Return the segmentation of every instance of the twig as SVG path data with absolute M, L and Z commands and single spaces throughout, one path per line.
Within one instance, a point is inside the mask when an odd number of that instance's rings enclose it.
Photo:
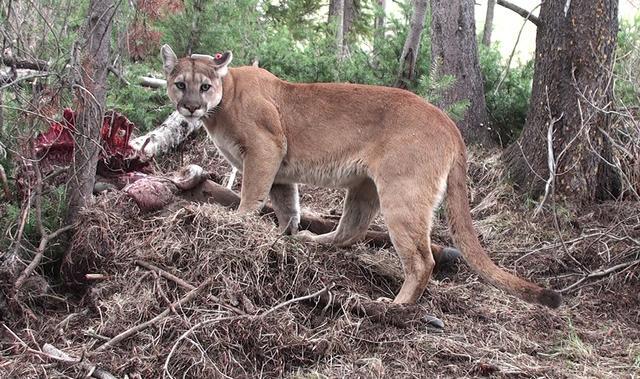
M 114 75 L 124 84 L 128 86 L 130 84 L 123 75 L 123 74 L 116 69 L 113 65 L 109 65 L 108 67 L 108 71 L 110 72 Z
M 32 196 L 29 187 L 27 195 L 27 200 L 21 212 L 18 228 L 17 235 L 15 239 L 15 243 L 16 243 L 15 247 L 13 251 L 13 257 L 17 257 L 21 244 L 22 237 L 27 220 L 31 205 Z
M 43 352 L 47 353 L 49 357 L 54 359 L 60 362 L 68 364 L 73 365 L 77 364 L 81 369 L 88 371 L 86 377 L 93 377 L 99 379 L 116 379 L 116 377 L 110 373 L 104 370 L 99 368 L 95 365 L 90 362 L 83 359 L 76 358 L 71 356 L 52 345 L 47 343 L 43 347 Z
M 164 311 L 159 314 L 155 317 L 143 323 L 137 325 L 124 331 L 96 349 L 98 352 L 106 350 L 107 348 L 115 345 L 121 341 L 153 325 L 163 319 L 171 313 L 171 308 L 177 308 L 190 301 L 194 298 L 207 286 L 213 281 L 213 278 L 209 278 L 188 293 L 181 299 L 173 303 Z
M 548 88 L 545 88 L 546 91 L 547 107 L 550 119 L 547 134 L 547 160 L 549 172 L 549 176 L 545 185 L 545 191 L 543 199 L 533 213 L 535 218 L 543 208 L 549 195 L 554 196 L 555 184 L 555 180 L 557 164 L 554 156 L 553 143 L 554 125 L 562 119 L 564 115 L 564 112 L 557 118 L 552 118 L 550 107 L 548 93 Z
M 17 293 L 27 279 L 39 264 L 44 254 L 44 252 L 48 243 L 59 235 L 74 228 L 76 224 L 72 224 L 61 228 L 49 234 L 42 237 L 38 248 L 36 254 L 31 262 L 25 269 L 21 275 L 17 279 L 14 286 L 14 294 Z
M 261 313 L 258 317 L 262 318 L 275 311 L 281 308 L 296 302 L 302 301 L 321 296 L 331 290 L 335 285 L 335 283 L 331 283 L 331 284 L 314 293 L 308 295 L 295 298 L 289 300 L 279 304 Z
M 527 20 L 530 20 L 533 11 L 538 8 L 542 4 L 539 4 L 531 10 L 523 23 L 519 31 L 515 42 L 510 55 L 509 56 L 506 66 L 500 77 L 500 79 L 494 90 L 494 94 L 497 94 L 499 89 L 503 83 L 509 71 L 512 60 L 514 56 Z
M 145 261 L 140 260 L 136 260 L 135 263 L 140 266 L 149 270 L 150 271 L 158 273 L 161 276 L 176 283 L 177 284 L 186 289 L 193 290 L 197 288 L 195 286 L 176 276 L 156 266 Z
M 179 343 L 195 330 L 203 326 L 216 322 L 232 320 L 244 318 L 262 318 L 275 311 L 290 304 L 321 296 L 331 290 L 335 286 L 335 282 L 314 293 L 307 295 L 291 299 L 287 301 L 280 303 L 258 315 L 247 315 L 224 317 L 215 318 L 203 321 L 193 326 L 182 334 L 174 343 L 165 361 L 164 368 L 165 373 L 172 377 L 168 369 L 169 363 Z
M 171 273 L 145 261 L 140 260 L 136 260 L 135 263 L 140 266 L 147 269 L 152 272 L 154 272 L 163 277 L 174 282 L 185 289 L 194 290 L 196 287 Z M 244 315 L 247 313 L 236 307 L 226 304 L 217 297 L 211 294 L 206 297 L 209 299 L 223 307 L 231 310 L 239 315 Z
M 94 365 L 87 361 L 73 357 L 69 355 L 49 344 L 44 344 L 42 351 L 31 348 L 28 344 L 13 332 L 7 325 L 3 323 L 3 327 L 12 335 L 14 339 L 24 347 L 27 352 L 46 358 L 52 359 L 70 365 L 78 364 L 80 368 L 88 371 L 88 374 L 84 377 L 93 377 L 99 379 L 116 379 L 116 377 L 104 370 L 98 368 Z
M 640 264 L 640 259 L 636 259 L 638 260 L 623 263 L 610 267 L 606 269 L 601 269 L 590 273 L 579 280 L 573 284 L 565 288 L 558 291 L 558 292 L 563 293 L 568 291 L 574 288 L 589 279 L 602 277 L 619 270 L 627 268 L 635 265 Z

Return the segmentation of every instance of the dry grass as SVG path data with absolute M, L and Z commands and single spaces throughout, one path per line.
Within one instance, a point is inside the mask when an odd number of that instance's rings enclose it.
M 2 327 L 0 377 L 77 377 L 83 374 L 76 365 L 60 365 L 26 350 L 25 344 L 36 351 L 47 342 L 73 355 L 83 356 L 116 375 L 142 378 L 265 377 L 315 378 L 442 377 L 574 378 L 637 377 L 640 373 L 640 277 L 638 265 L 627 267 L 601 277 L 589 279 L 565 293 L 565 305 L 556 311 L 524 303 L 479 281 L 464 265 L 456 272 L 438 273 L 420 302 L 426 312 L 445 320 L 446 330 L 439 334 L 420 324 L 405 328 L 382 324 L 335 307 L 323 308 L 312 299 L 293 303 L 261 317 L 257 316 L 285 301 L 315 292 L 334 282 L 332 293 L 344 295 L 347 302 L 393 295 L 400 286 L 400 266 L 392 249 L 375 250 L 362 246 L 343 249 L 305 245 L 279 235 L 270 220 L 239 217 L 214 205 L 179 204 L 158 214 L 143 215 L 123 196 L 111 193 L 82 214 L 83 221 L 75 236 L 72 253 L 62 266 L 63 277 L 76 283 L 64 288 L 55 286 L 48 294 L 33 292 L 31 304 L 34 319 L 11 313 L 3 322 L 25 343 L 19 342 Z M 608 203 L 585 209 L 557 209 L 560 231 L 553 226 L 551 209 L 532 220 L 533 208 L 501 181 L 501 163 L 495 154 L 474 152 L 470 169 L 474 218 L 485 245 L 499 264 L 535 281 L 558 289 L 566 288 L 590 272 L 640 258 L 640 205 Z M 138 260 L 149 261 L 194 286 L 210 281 L 195 299 L 174 308 L 161 321 L 102 351 L 97 351 L 105 340 L 155 317 L 191 291 L 134 263 Z M 303 204 L 313 208 L 339 209 L 340 193 L 304 188 Z M 439 214 L 433 238 L 446 242 L 449 236 Z M 84 273 L 106 274 L 107 280 L 86 283 Z M 210 168 L 217 165 L 217 158 L 210 156 Z M 197 162 L 196 156 L 186 156 L 184 161 Z

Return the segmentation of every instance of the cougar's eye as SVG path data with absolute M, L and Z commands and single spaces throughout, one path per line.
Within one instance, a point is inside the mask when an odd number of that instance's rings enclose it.
M 200 87 L 201 92 L 207 92 L 211 87 L 211 85 L 207 84 L 202 84 Z
M 183 82 L 176 82 L 175 85 L 178 89 L 183 90 L 186 88 L 186 84 Z

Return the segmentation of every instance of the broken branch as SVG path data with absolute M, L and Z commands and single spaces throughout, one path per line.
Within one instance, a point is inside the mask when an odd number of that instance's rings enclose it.
M 538 17 L 534 15 L 530 12 L 514 4 L 504 0 L 497 0 L 497 4 L 502 6 L 518 14 L 522 17 L 526 19 L 531 22 L 538 27 L 540 26 L 540 21 Z
M 144 76 L 139 78 L 139 84 L 142 86 L 156 89 L 166 87 L 166 80 L 156 78 L 148 77 L 144 77 Z
M 124 331 L 96 349 L 98 352 L 106 350 L 109 347 L 116 345 L 121 341 L 151 326 L 165 318 L 171 313 L 171 309 L 175 309 L 192 300 L 207 286 L 213 281 L 213 278 L 209 278 L 197 287 L 192 290 L 179 300 L 173 303 L 164 311 L 159 314 L 155 317 L 143 323 L 137 325 Z
M 606 276 L 612 273 L 635 265 L 640 264 L 640 259 L 636 259 L 638 260 L 623 263 L 604 269 L 597 270 L 588 274 L 573 284 L 565 288 L 558 291 L 558 292 L 563 293 L 569 291 L 589 279 L 598 278 Z
M 47 61 L 36 59 L 33 60 L 17 59 L 11 56 L 3 55 L 0 59 L 4 65 L 14 67 L 18 69 L 27 69 L 39 71 L 48 71 L 49 65 Z

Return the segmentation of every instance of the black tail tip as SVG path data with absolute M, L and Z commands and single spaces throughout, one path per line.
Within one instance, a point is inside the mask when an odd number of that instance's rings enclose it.
M 562 301 L 562 296 L 558 293 L 552 290 L 547 289 L 543 289 L 538 298 L 539 303 L 548 307 L 553 308 L 557 308 L 561 305 Z

